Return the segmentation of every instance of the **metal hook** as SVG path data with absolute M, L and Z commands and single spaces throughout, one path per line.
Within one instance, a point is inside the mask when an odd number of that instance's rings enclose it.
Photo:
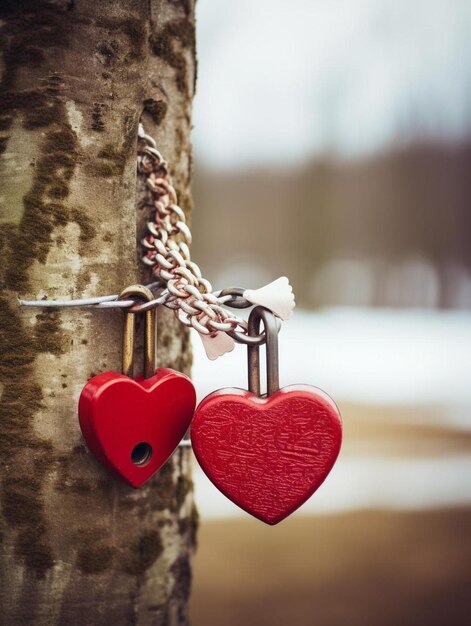
M 230 295 L 231 299 L 225 301 L 224 304 L 229 307 L 239 309 L 249 308 L 254 305 L 242 296 L 245 290 L 246 289 L 239 287 L 230 287 L 222 290 L 218 293 L 218 297 L 225 297 Z M 265 333 L 257 334 L 251 336 L 241 332 L 232 330 L 227 332 L 227 334 L 238 343 L 241 343 L 247 345 L 255 345 L 259 346 L 265 343 L 266 338 Z
M 248 322 L 248 333 L 249 337 L 257 336 L 260 331 L 260 324 L 263 320 L 266 342 L 267 384 L 267 397 L 279 390 L 279 371 L 278 348 L 278 326 L 275 315 L 270 311 L 264 307 L 258 306 L 252 310 Z M 261 396 L 260 375 L 260 344 L 248 344 L 248 382 L 249 390 L 257 396 Z
M 156 347 L 156 307 L 145 311 L 145 332 L 144 355 L 144 377 L 149 378 L 154 375 L 155 371 Z M 124 315 L 123 340 L 122 347 L 122 373 L 133 378 L 134 362 L 135 324 L 136 314 L 137 313 L 126 311 Z M 118 298 L 123 299 L 131 297 L 140 299 L 149 302 L 154 299 L 154 295 L 150 289 L 141 285 L 133 285 L 124 289 Z
M 224 289 L 219 292 L 218 297 L 231 296 L 231 299 L 224 302 L 224 304 L 232 308 L 241 309 L 248 308 L 254 305 L 242 296 L 245 290 L 244 288 L 236 287 L 230 287 Z

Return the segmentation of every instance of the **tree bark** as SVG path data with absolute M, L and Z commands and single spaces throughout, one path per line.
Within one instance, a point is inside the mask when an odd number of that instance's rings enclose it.
M 172 176 L 184 210 L 189 211 L 191 103 L 195 79 L 194 0 L 4 0 L 0 6 L 3 71 L 0 98 L 0 170 L 2 210 L 0 270 L 3 278 L 0 302 L 1 359 L 0 372 L 1 393 L 0 414 L 1 475 L 0 620 L 5 625 L 186 624 L 197 514 L 194 509 L 188 450 L 178 450 L 159 474 L 137 491 L 109 477 L 85 447 L 77 419 L 77 397 L 88 379 L 99 372 L 120 369 L 121 313 L 114 311 L 72 309 L 58 312 L 19 310 L 14 297 L 77 297 L 116 293 L 129 284 L 152 280 L 140 267 L 138 245 L 148 215 L 136 202 L 136 144 L 140 115 L 173 168 Z M 158 365 L 189 373 L 189 337 L 169 311 L 159 311 Z

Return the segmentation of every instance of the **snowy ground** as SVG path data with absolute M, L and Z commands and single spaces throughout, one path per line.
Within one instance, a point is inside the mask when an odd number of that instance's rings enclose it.
M 431 419 L 438 415 L 445 425 L 471 430 L 471 384 L 470 377 L 471 331 L 471 313 L 462 312 L 333 309 L 315 313 L 297 311 L 292 319 L 284 324 L 280 336 L 280 379 L 282 385 L 304 382 L 321 387 L 338 401 L 386 406 L 432 407 Z M 324 485 L 302 509 L 304 513 L 327 512 L 377 506 L 419 508 L 471 502 L 471 455 L 461 454 L 452 456 L 408 457 L 342 456 Z M 214 389 L 230 386 L 246 387 L 246 371 L 245 348 L 237 345 L 233 352 L 214 362 L 209 361 L 195 332 L 193 377 L 200 399 Z M 238 515 L 240 511 L 215 489 L 198 469 L 195 473 L 197 503 L 203 517 L 222 517 Z
M 354 309 L 344 308 L 312 313 L 296 310 L 292 319 L 284 323 L 279 336 L 280 350 L 280 379 L 283 386 L 302 382 L 320 386 L 336 399 L 364 404 L 433 405 L 462 408 L 471 407 L 471 312 L 376 309 Z M 199 337 L 194 333 L 194 361 L 193 378 L 200 397 L 219 387 L 234 386 L 246 387 L 246 349 L 238 344 L 234 351 L 213 362 L 207 360 Z M 471 427 L 471 415 L 461 415 L 462 419 Z

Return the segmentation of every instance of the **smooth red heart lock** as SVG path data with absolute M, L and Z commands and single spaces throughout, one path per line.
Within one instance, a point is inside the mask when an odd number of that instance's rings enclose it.
M 240 389 L 222 389 L 207 396 L 197 408 L 191 427 L 191 439 L 194 452 L 203 470 L 218 489 L 237 505 L 260 520 L 272 525 L 281 521 L 303 504 L 323 483 L 333 466 L 339 453 L 342 439 L 342 427 L 339 411 L 331 398 L 318 388 L 306 384 L 282 388 L 269 397 L 259 397 L 248 391 Z
M 99 462 L 114 475 L 136 488 L 140 486 L 162 467 L 175 450 L 189 427 L 196 403 L 196 396 L 193 384 L 187 376 L 169 369 L 161 368 L 151 378 L 135 380 L 116 372 L 106 372 L 93 377 L 85 386 L 79 399 L 79 420 L 81 429 L 88 446 Z

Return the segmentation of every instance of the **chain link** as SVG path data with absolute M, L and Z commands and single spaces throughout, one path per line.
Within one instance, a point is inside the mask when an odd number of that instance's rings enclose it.
M 223 304 L 234 299 L 232 294 L 215 294 L 209 281 L 204 278 L 198 265 L 191 260 L 189 247 L 192 239 L 191 232 L 187 224 L 184 212 L 178 205 L 178 199 L 169 174 L 167 163 L 157 149 L 155 140 L 144 132 L 144 128 L 140 124 L 138 140 L 137 161 L 138 175 L 142 177 L 146 192 L 143 204 L 154 209 L 153 221 L 147 224 L 149 233 L 141 242 L 146 254 L 142 258 L 143 263 L 152 268 L 153 275 L 165 283 L 169 293 L 165 305 L 174 310 L 177 319 L 186 326 L 192 327 L 202 335 L 214 335 L 220 331 L 237 336 L 239 341 L 248 335 L 247 322 L 224 309 Z

